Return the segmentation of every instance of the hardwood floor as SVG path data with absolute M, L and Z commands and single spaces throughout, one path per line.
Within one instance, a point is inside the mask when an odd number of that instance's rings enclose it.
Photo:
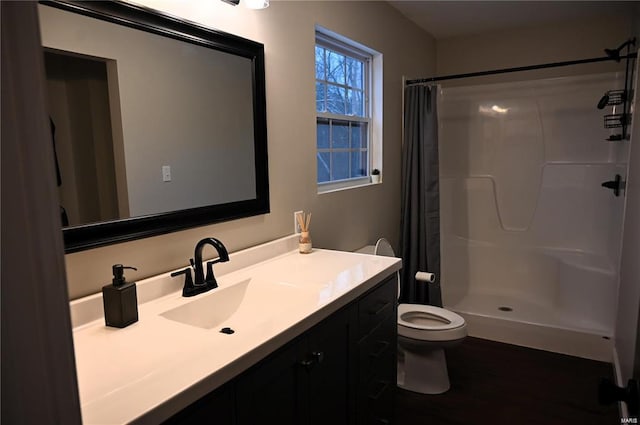
M 620 425 L 617 404 L 599 406 L 597 399 L 597 385 L 600 377 L 613 377 L 612 365 L 605 363 L 480 339 L 468 337 L 463 343 L 446 351 L 451 387 L 447 393 L 439 395 L 423 395 L 398 389 L 396 401 L 396 424 L 401 425 L 426 424 L 443 425 L 499 425 L 503 424 L 536 425 L 574 424 L 587 425 Z

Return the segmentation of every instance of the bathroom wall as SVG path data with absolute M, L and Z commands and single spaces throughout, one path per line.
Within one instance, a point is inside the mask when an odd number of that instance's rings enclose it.
M 631 17 L 621 16 L 619 17 L 604 17 L 600 19 L 568 22 L 560 22 L 555 24 L 442 39 L 437 42 L 437 69 L 438 75 L 454 74 L 565 61 L 604 56 L 603 48 L 616 48 L 631 35 Z M 612 63 L 592 64 L 513 73 L 446 81 L 442 84 L 448 86 L 514 81 L 582 74 L 589 74 L 615 70 L 616 66 Z
M 195 243 L 204 236 L 217 236 L 233 251 L 293 233 L 293 211 L 302 209 L 313 212 L 311 230 L 315 246 L 334 249 L 351 250 L 373 242 L 382 234 L 397 244 L 399 237 L 400 207 L 402 76 L 432 75 L 435 71 L 435 40 L 384 2 L 273 1 L 268 9 L 256 11 L 247 9 L 241 5 L 234 7 L 219 1 L 186 0 L 178 2 L 170 0 L 143 0 L 138 3 L 178 17 L 257 41 L 265 44 L 268 135 L 271 208 L 270 214 L 228 222 L 67 255 L 66 260 L 70 298 L 75 298 L 98 291 L 111 277 L 111 264 L 122 263 L 138 267 L 139 272 L 126 275 L 131 279 L 149 276 L 185 265 L 192 254 Z M 316 24 L 337 32 L 382 53 L 384 68 L 383 97 L 383 132 L 384 184 L 318 195 L 316 186 L 314 84 L 314 41 Z
M 635 364 L 636 369 L 640 367 L 640 361 L 637 357 L 638 345 L 637 333 L 640 322 L 640 264 L 638 260 L 640 253 L 640 120 L 635 116 L 633 120 L 632 141 L 629 158 L 629 172 L 627 181 L 625 214 L 623 231 L 622 254 L 620 269 L 620 283 L 619 287 L 615 339 L 616 349 L 619 361 L 622 380 L 619 384 L 626 385 L 626 381 L 631 378 Z M 636 94 L 635 111 L 637 111 L 638 102 Z
M 627 177 L 626 201 L 622 240 L 622 255 L 620 267 L 620 277 L 615 335 L 615 345 L 620 367 L 618 371 L 621 379 L 619 385 L 625 386 L 628 379 L 635 375 L 635 379 L 640 379 L 640 263 L 638 259 L 640 251 L 640 119 L 635 115 L 632 126 L 632 142 L 629 154 L 629 173 Z M 633 28 L 634 35 L 640 38 L 640 5 L 636 4 Z M 636 94 L 634 110 L 637 116 L 639 102 Z M 636 93 L 639 81 L 636 74 Z

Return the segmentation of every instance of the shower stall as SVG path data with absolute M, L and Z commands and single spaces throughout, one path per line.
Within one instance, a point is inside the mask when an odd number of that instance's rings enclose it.
M 494 84 L 441 88 L 439 107 L 440 213 L 441 220 L 442 294 L 444 307 L 464 315 L 471 335 L 594 359 L 611 361 L 611 338 L 614 332 L 624 198 L 601 184 L 614 185 L 616 174 L 625 179 L 629 141 L 619 137 L 620 129 L 606 124 L 608 115 L 616 116 L 623 112 L 613 99 L 608 102 L 603 95 L 625 89 L 625 72 L 620 72 Z

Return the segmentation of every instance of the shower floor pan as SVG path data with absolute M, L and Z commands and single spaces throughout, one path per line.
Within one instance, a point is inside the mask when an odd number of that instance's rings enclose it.
M 607 331 L 602 325 L 564 315 L 550 307 L 533 303 L 513 297 L 484 294 L 468 294 L 459 303 L 445 307 L 464 316 L 467 323 L 469 335 L 476 337 L 595 360 L 612 362 L 613 346 L 611 331 Z

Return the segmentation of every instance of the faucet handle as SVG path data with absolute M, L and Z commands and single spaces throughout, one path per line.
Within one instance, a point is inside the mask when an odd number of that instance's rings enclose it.
M 213 273 L 213 264 L 217 263 L 221 260 L 214 260 L 206 262 L 207 268 L 205 283 L 208 285 L 209 289 L 217 288 L 218 286 L 217 282 Z
M 185 268 L 185 269 L 171 273 L 171 277 L 176 277 L 183 274 L 185 275 L 185 278 L 183 290 L 183 296 L 188 297 L 196 294 L 193 293 L 195 288 L 192 277 L 191 268 Z

